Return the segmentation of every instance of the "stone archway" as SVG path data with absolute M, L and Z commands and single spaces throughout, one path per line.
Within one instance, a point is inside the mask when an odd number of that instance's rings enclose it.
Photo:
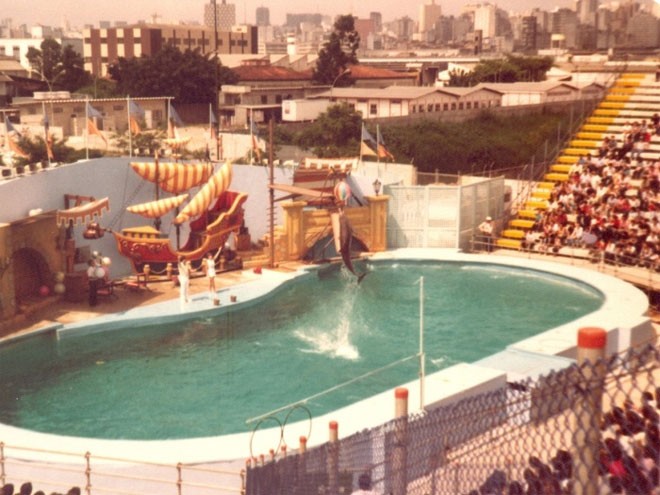
M 39 288 L 45 285 L 52 289 L 53 275 L 49 266 L 43 255 L 36 250 L 31 248 L 20 248 L 12 254 L 12 261 L 14 273 L 14 291 L 16 300 L 19 304 L 25 301 L 39 296 Z

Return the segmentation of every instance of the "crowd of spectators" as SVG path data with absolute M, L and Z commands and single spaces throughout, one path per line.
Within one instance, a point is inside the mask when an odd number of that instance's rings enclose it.
M 593 259 L 654 269 L 660 269 L 660 169 L 660 157 L 652 160 L 646 151 L 653 135 L 657 135 L 660 128 L 660 118 L 656 115 L 649 124 L 643 121 L 624 126 L 620 141 L 614 134 L 606 137 L 597 154 L 586 153 L 570 169 L 568 180 L 556 183 L 552 189 L 546 210 L 538 209 L 533 228 L 526 232 L 521 248 L 557 254 L 563 247 L 586 248 Z
M 655 391 L 655 399 L 652 393 L 647 391 L 642 394 L 641 403 L 636 405 L 629 398 L 624 401 L 622 407 L 616 406 L 604 414 L 600 428 L 602 433 L 598 469 L 601 478 L 598 483 L 609 488 L 608 493 L 631 495 L 660 495 L 659 465 L 660 461 L 660 386 Z M 495 470 L 478 489 L 473 490 L 467 495 L 570 495 L 575 493 L 575 461 L 572 454 L 565 450 L 559 448 L 547 463 L 535 456 L 530 456 L 519 480 L 509 479 L 504 471 Z
M 604 439 L 601 445 L 599 464 L 600 476 L 605 477 L 612 492 L 616 494 L 623 493 L 627 495 L 654 495 L 659 493 L 660 478 L 659 473 L 660 451 L 660 386 L 655 391 L 655 400 L 651 392 L 643 392 L 640 405 L 626 399 L 622 406 L 614 406 L 604 417 L 601 427 Z

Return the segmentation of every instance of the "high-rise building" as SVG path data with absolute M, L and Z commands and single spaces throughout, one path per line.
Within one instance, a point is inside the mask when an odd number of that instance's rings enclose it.
M 256 8 L 256 26 L 270 26 L 270 12 L 268 7 L 261 6 Z
M 427 0 L 427 3 L 421 5 L 419 9 L 419 16 L 418 33 L 425 33 L 434 30 L 435 25 L 442 14 L 441 6 L 435 4 L 435 0 Z
M 216 22 L 216 29 L 220 31 L 230 31 L 235 24 L 236 26 L 236 11 L 235 4 L 227 4 L 225 0 L 223 0 L 219 5 L 216 1 L 212 1 L 204 6 L 204 25 L 213 28 L 214 26 L 214 19 Z M 215 14 L 214 11 L 214 4 L 215 6 Z
M 629 46 L 637 48 L 657 48 L 659 37 L 658 21 L 651 13 L 644 11 L 639 11 L 633 15 L 628 23 L 627 30 L 627 41 Z
M 598 9 L 598 0 L 578 0 L 576 4 L 577 11 L 579 23 L 587 25 L 594 26 L 596 25 L 596 13 Z
M 550 26 L 552 35 L 557 39 L 559 39 L 557 35 L 561 36 L 562 42 L 560 44 L 562 48 L 569 49 L 574 49 L 577 45 L 578 19 L 577 14 L 574 10 L 566 8 L 560 8 L 550 13 Z
M 375 31 L 378 33 L 382 31 L 382 14 L 379 12 L 370 12 L 369 17 L 373 22 Z
M 483 38 L 491 38 L 495 36 L 497 27 L 496 22 L 496 6 L 491 4 L 485 3 L 486 4 L 481 4 L 476 7 L 474 13 L 474 31 L 481 31 Z
M 536 17 L 530 15 L 522 18 L 522 27 L 521 40 L 520 40 L 522 48 L 526 50 L 537 50 L 537 21 Z

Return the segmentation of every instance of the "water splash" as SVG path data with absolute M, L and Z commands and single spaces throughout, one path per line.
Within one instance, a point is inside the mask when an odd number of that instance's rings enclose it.
M 346 270 L 341 271 L 342 282 L 341 290 L 332 299 L 330 309 L 323 321 L 315 321 L 314 325 L 296 329 L 293 333 L 295 337 L 309 346 L 300 350 L 303 352 L 316 353 L 349 360 L 358 360 L 360 356 L 358 348 L 351 341 L 352 328 L 351 321 L 356 294 L 359 289 L 355 277 Z
M 308 345 L 308 347 L 300 350 L 304 352 L 327 355 L 336 358 L 341 358 L 354 361 L 360 358 L 359 351 L 350 341 L 350 323 L 347 318 L 338 322 L 337 327 L 329 332 L 320 328 L 315 328 L 304 330 L 298 329 L 293 333 L 297 338 Z

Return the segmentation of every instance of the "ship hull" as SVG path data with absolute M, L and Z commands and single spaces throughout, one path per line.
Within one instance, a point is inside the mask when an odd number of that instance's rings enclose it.
M 247 198 L 247 194 L 230 191 L 226 191 L 219 197 L 214 206 L 207 211 L 205 215 L 190 223 L 190 235 L 185 245 L 180 249 L 176 249 L 172 246 L 169 238 L 151 237 L 127 235 L 121 232 L 112 232 L 115 238 L 118 252 L 129 260 L 135 273 L 143 273 L 146 265 L 150 266 L 150 273 L 159 275 L 167 273 L 169 264 L 173 273 L 176 272 L 177 261 L 181 255 L 189 260 L 196 269 L 208 252 L 214 253 L 223 247 L 232 232 L 238 234 L 243 224 L 244 213 L 243 205 Z

